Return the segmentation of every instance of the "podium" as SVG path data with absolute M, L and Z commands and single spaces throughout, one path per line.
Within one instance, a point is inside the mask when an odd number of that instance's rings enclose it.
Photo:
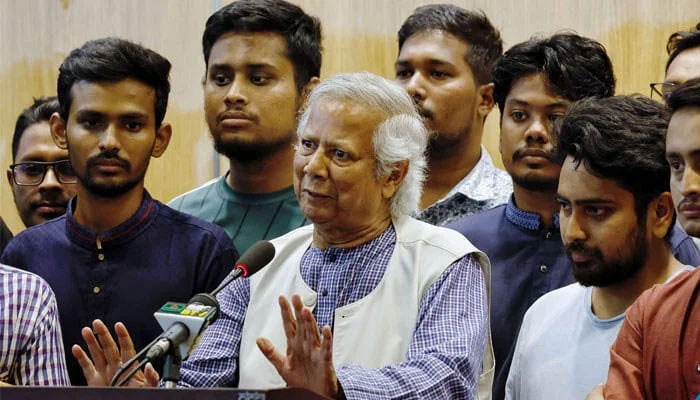
M 287 388 L 268 390 L 251 390 L 216 388 L 207 389 L 201 388 L 168 389 L 162 388 L 124 388 L 102 387 L 97 388 L 87 387 L 0 387 L 0 399 L 5 400 L 141 400 L 329 400 L 328 398 L 300 388 Z

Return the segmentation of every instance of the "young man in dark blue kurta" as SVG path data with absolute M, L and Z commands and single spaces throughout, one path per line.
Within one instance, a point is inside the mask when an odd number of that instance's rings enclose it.
M 513 194 L 507 204 L 463 219 L 449 226 L 461 232 L 490 258 L 492 265 L 492 285 L 491 324 L 496 367 L 493 391 L 494 399 L 503 399 L 505 386 L 520 326 L 525 312 L 543 294 L 574 282 L 570 263 L 563 251 L 558 221 L 559 204 L 556 197 L 560 166 L 553 158 L 554 144 L 550 137 L 554 121 L 566 112 L 572 102 L 591 96 L 605 97 L 614 95 L 615 81 L 611 62 L 602 45 L 593 40 L 572 34 L 558 34 L 546 39 L 533 39 L 516 45 L 505 53 L 494 69 L 495 97 L 501 113 L 500 148 L 504 165 L 513 180 Z M 674 256 L 685 264 L 696 265 L 700 264 L 700 254 L 691 239 L 676 227 L 671 238 L 671 246 Z
M 53 139 L 59 147 L 68 149 L 71 163 L 77 177 L 77 195 L 70 201 L 65 215 L 28 229 L 15 237 L 2 254 L 2 262 L 36 273 L 48 282 L 56 294 L 66 354 L 74 344 L 82 344 L 81 329 L 97 318 L 111 325 L 120 320 L 130 327 L 135 347 L 141 348 L 162 332 L 152 315 L 166 300 L 187 301 L 194 294 L 211 290 L 227 275 L 238 256 L 232 242 L 220 227 L 171 209 L 151 197 L 144 188 L 144 178 L 150 158 L 162 156 L 170 139 L 171 126 L 162 122 L 167 107 L 169 62 L 153 51 L 121 39 L 102 39 L 89 42 L 70 53 L 60 68 L 58 87 L 60 111 L 52 116 L 50 122 Z M 73 384 L 84 384 L 81 368 L 72 356 L 67 355 L 70 378 Z

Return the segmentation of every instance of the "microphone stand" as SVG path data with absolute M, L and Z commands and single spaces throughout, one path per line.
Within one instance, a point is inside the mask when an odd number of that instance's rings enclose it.
M 180 377 L 180 369 L 182 361 L 181 352 L 180 354 L 179 346 L 171 346 L 171 347 L 167 354 L 166 354 L 162 380 L 165 382 L 165 388 L 176 388 Z

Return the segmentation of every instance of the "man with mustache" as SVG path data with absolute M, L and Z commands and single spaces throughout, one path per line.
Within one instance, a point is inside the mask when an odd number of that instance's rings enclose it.
M 494 166 L 488 152 L 481 144 L 485 120 L 494 105 L 492 76 L 493 66 L 502 53 L 502 41 L 498 31 L 483 13 L 466 10 L 454 5 L 439 4 L 419 7 L 403 24 L 398 32 L 399 54 L 395 64 L 395 81 L 408 91 L 424 118 L 429 131 L 428 162 L 428 175 L 421 199 L 418 219 L 436 225 L 444 225 L 461 217 L 505 203 L 513 188 L 507 174 Z
M 157 53 L 125 40 L 107 38 L 91 41 L 72 51 L 60 66 L 58 81 L 59 112 L 52 114 L 50 121 L 52 136 L 59 148 L 66 149 L 76 177 L 76 194 L 63 216 L 26 230 L 15 237 L 2 254 L 2 262 L 34 273 L 45 279 L 55 291 L 60 317 L 64 345 L 68 353 L 73 344 L 82 343 L 81 329 L 95 319 L 101 319 L 110 325 L 122 320 L 131 326 L 135 345 L 140 348 L 163 332 L 151 314 L 169 300 L 187 302 L 194 294 L 211 290 L 227 275 L 237 256 L 231 240 L 220 227 L 171 209 L 151 197 L 144 187 L 144 178 L 151 157 L 160 157 L 166 149 L 171 135 L 171 126 L 163 121 L 168 101 L 170 63 Z M 79 364 L 69 356 L 68 366 L 71 381 L 74 385 L 84 383 Z
M 282 0 L 242 0 L 226 5 L 208 18 L 203 36 L 204 59 L 207 70 L 203 81 L 205 117 L 217 151 L 229 159 L 229 172 L 169 202 L 171 207 L 224 227 L 239 251 L 243 252 L 255 242 L 262 239 L 272 239 L 310 222 L 302 213 L 292 187 L 293 143 L 297 114 L 309 90 L 318 83 L 321 65 L 321 25 L 317 18 L 307 15 L 301 8 Z
M 426 131 L 409 95 L 402 88 L 369 72 L 332 76 L 315 87 L 299 123 L 294 162 L 294 187 L 304 214 L 314 222 L 271 241 L 277 250 L 274 259 L 251 279 L 237 280 L 217 295 L 222 307 L 221 317 L 206 330 L 194 352 L 182 363 L 180 386 L 235 386 L 250 388 L 304 387 L 335 399 L 476 399 L 482 357 L 488 337 L 488 259 L 457 232 L 415 220 L 411 215 L 417 208 L 425 172 Z M 120 348 L 99 324 L 96 339 L 88 328 L 85 333 L 93 363 L 84 351 L 76 346 L 73 354 L 80 359 L 91 385 L 107 385 L 119 362 L 128 358 L 135 352 L 123 325 L 118 332 Z M 132 386 L 157 385 L 158 377 L 149 366 L 130 381 Z M 115 355 L 103 362 L 105 353 Z
M 71 167 L 67 150 L 57 147 L 51 137 L 49 122 L 51 115 L 59 110 L 58 98 L 54 97 L 36 99 L 33 104 L 22 112 L 16 121 L 12 144 L 13 163 L 7 170 L 7 177 L 19 215 L 26 227 L 37 225 L 64 214 L 69 200 L 76 192 L 75 184 L 76 178 Z
M 565 113 L 573 102 L 588 97 L 606 97 L 614 95 L 615 81 L 611 62 L 602 45 L 594 40 L 573 34 L 557 34 L 546 38 L 534 38 L 514 46 L 505 53 L 494 69 L 494 95 L 501 112 L 500 148 L 504 164 L 513 181 L 514 190 L 508 204 L 463 219 L 450 226 L 459 231 L 486 253 L 492 262 L 492 288 L 495 300 L 491 305 L 491 323 L 496 369 L 493 393 L 495 399 L 504 399 L 504 389 L 522 318 L 529 307 L 543 294 L 574 282 L 570 263 L 562 250 L 556 193 L 561 166 L 553 159 L 554 143 L 551 136 L 554 121 Z M 672 238 L 672 250 L 683 262 L 694 265 L 700 261 L 700 255 L 692 241 L 679 230 Z
M 700 317 L 700 270 L 696 269 L 691 272 L 684 272 L 671 282 L 663 286 L 656 286 L 643 293 L 627 310 L 625 319 L 610 352 L 610 366 L 606 384 L 597 388 L 587 399 L 648 399 L 667 398 L 671 399 L 696 398 L 700 395 L 700 348 L 698 341 L 700 330 L 697 322 Z M 698 150 L 700 146 L 700 78 L 695 78 L 675 88 L 667 98 L 672 114 L 666 138 L 666 158 L 671 170 L 670 184 L 672 196 L 681 216 L 689 217 L 691 213 L 683 210 L 699 209 L 697 199 L 699 178 L 698 169 Z M 697 225 L 694 217 L 681 222 L 688 231 L 697 234 Z
M 559 160 L 563 160 L 557 195 L 561 210 L 559 214 L 561 235 L 567 257 L 571 261 L 573 275 L 577 282 L 546 294 L 536 301 L 526 313 L 519 334 L 506 388 L 506 399 L 581 399 L 606 377 L 610 356 L 610 349 L 625 317 L 625 311 L 643 291 L 654 285 L 670 281 L 682 270 L 692 270 L 693 266 L 685 266 L 672 255 L 670 237 L 675 225 L 675 214 L 669 184 L 669 165 L 665 160 L 664 139 L 668 122 L 668 114 L 661 104 L 646 97 L 619 96 L 599 99 L 593 98 L 579 101 L 558 121 L 555 132 Z M 545 385 L 539 380 L 543 376 L 549 377 Z

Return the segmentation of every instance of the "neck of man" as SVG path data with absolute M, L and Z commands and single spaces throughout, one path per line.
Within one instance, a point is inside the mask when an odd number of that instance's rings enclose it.
M 647 252 L 647 259 L 643 267 L 632 277 L 620 283 L 606 287 L 592 287 L 592 312 L 601 319 L 609 319 L 621 314 L 646 290 L 657 284 L 663 284 L 674 274 L 683 268 L 683 264 L 676 259 L 671 252 L 669 247 L 663 240 L 654 240 L 654 244 L 650 245 Z
M 552 227 L 554 223 L 554 215 L 560 210 L 560 206 L 557 200 L 555 191 L 534 191 L 526 189 L 519 185 L 513 182 L 514 196 L 515 203 L 518 209 L 528 212 L 535 213 L 540 216 L 542 225 L 548 228 Z
M 76 207 L 74 211 L 74 217 L 77 222 L 99 233 L 105 232 L 123 223 L 136 213 L 141 205 L 144 197 L 144 183 L 143 180 L 129 191 L 117 197 L 102 197 L 90 192 L 81 184 L 77 184 L 77 190 Z
M 324 250 L 329 247 L 344 248 L 354 248 L 370 241 L 381 235 L 388 228 L 391 223 L 391 215 L 387 215 L 374 221 L 368 225 L 360 227 L 355 227 L 347 229 L 343 227 L 326 229 L 322 224 L 314 224 L 313 237 L 313 245 L 319 249 Z
M 429 149 L 428 160 L 428 175 L 422 192 L 420 208 L 422 210 L 432 205 L 441 199 L 472 171 L 481 157 L 481 135 L 483 127 L 472 126 L 471 132 L 465 135 L 461 141 L 451 146 L 440 149 Z
M 284 147 L 278 151 L 263 159 L 259 160 L 242 162 L 234 159 L 229 159 L 229 174 L 226 180 L 227 184 L 235 191 L 241 193 L 260 194 L 276 192 L 285 189 L 293 184 L 293 168 L 294 150 L 292 146 L 284 146 Z

